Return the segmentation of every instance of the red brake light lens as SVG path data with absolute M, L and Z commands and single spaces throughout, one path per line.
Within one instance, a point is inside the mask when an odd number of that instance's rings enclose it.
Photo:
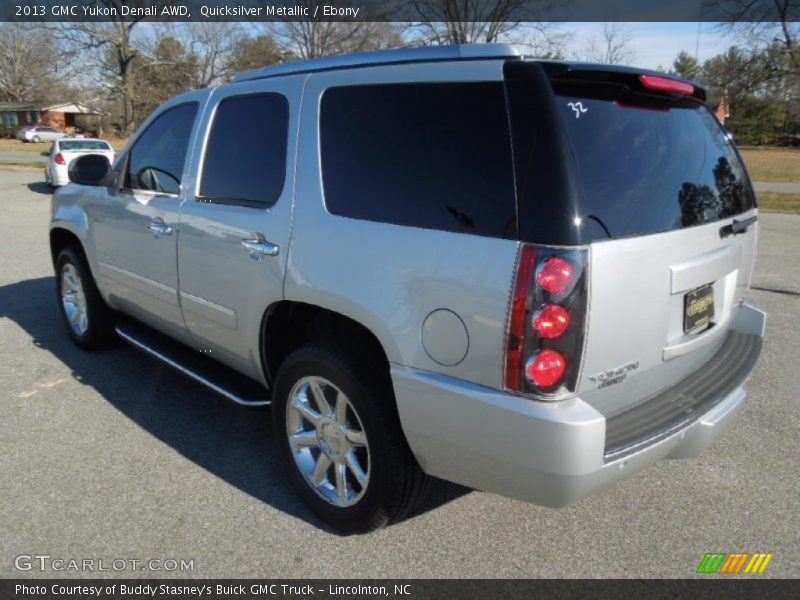
M 547 339 L 552 339 L 557 338 L 563 334 L 569 326 L 571 320 L 569 312 L 562 306 L 554 304 L 546 304 L 537 311 L 533 318 L 533 326 L 541 337 Z
M 639 76 L 640 81 L 645 88 L 656 91 L 677 93 L 685 95 L 692 95 L 695 91 L 694 86 L 686 82 L 675 80 L 670 78 L 644 74 Z
M 565 357 L 557 351 L 550 349 L 543 349 L 532 356 L 525 365 L 525 374 L 527 379 L 533 384 L 539 387 L 546 388 L 551 387 L 559 383 L 565 374 L 567 365 Z
M 535 248 L 531 246 L 522 246 L 518 261 L 516 278 L 510 314 L 505 357 L 505 374 L 504 379 L 506 388 L 517 391 L 521 390 L 520 374 L 522 366 L 524 341 L 525 335 L 526 308 L 529 290 L 535 262 Z
M 572 265 L 565 259 L 558 257 L 551 257 L 547 261 L 537 272 L 536 276 L 538 284 L 547 292 L 555 294 L 563 294 L 567 289 L 573 279 L 574 269 Z
M 66 164 L 62 154 L 61 153 L 57 153 L 55 157 L 55 163 L 59 165 L 64 165 Z

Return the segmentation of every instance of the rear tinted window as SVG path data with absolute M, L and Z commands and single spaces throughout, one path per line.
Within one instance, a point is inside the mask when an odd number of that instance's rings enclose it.
M 274 93 L 236 97 L 223 100 L 217 109 L 207 147 L 200 194 L 203 199 L 257 206 L 270 206 L 277 201 L 283 188 L 286 170 L 289 113 L 287 99 Z
M 740 160 L 723 130 L 710 112 L 698 102 L 688 106 L 656 109 L 622 105 L 612 100 L 567 96 L 558 96 L 562 118 L 567 128 L 577 165 L 579 204 L 577 218 L 594 220 L 593 227 L 599 224 L 613 238 L 647 234 L 704 224 L 739 214 L 754 207 L 753 195 Z
M 111 148 L 106 142 L 102 141 L 72 140 L 60 140 L 59 145 L 60 149 L 65 151 L 76 150 L 111 150 Z
M 516 213 L 509 129 L 503 87 L 500 82 L 467 82 L 462 83 L 401 84 L 340 87 L 329 89 L 322 98 L 320 124 L 322 171 L 326 206 L 331 213 L 348 217 L 419 227 L 497 237 L 516 237 Z

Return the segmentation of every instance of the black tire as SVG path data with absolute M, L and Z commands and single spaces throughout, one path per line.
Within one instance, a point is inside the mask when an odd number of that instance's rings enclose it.
M 288 356 L 279 369 L 276 379 L 272 406 L 273 428 L 280 455 L 296 490 L 315 515 L 331 527 L 346 533 L 364 533 L 380 528 L 405 517 L 415 508 L 427 488 L 428 477 L 421 469 L 412 454 L 400 427 L 391 382 L 385 368 L 375 365 L 370 359 L 331 343 L 320 343 L 301 347 Z M 323 499 L 306 479 L 296 463 L 289 444 L 286 414 L 291 392 L 297 383 L 309 376 L 321 377 L 333 384 L 346 395 L 361 424 L 369 445 L 369 483 L 364 487 L 363 496 L 351 506 L 339 507 Z
M 30 140 L 34 143 L 38 143 L 42 141 L 41 140 L 39 137 L 40 136 L 33 136 L 32 140 Z
M 113 311 L 106 305 L 97 288 L 81 248 L 77 246 L 70 246 L 65 248 L 60 252 L 56 261 L 56 282 L 57 302 L 69 336 L 76 345 L 85 350 L 94 350 L 109 347 L 116 339 L 114 329 L 116 320 Z M 86 329 L 81 333 L 77 332 L 71 324 L 66 309 L 62 300 L 63 274 L 68 265 L 72 266 L 80 281 L 83 292 L 87 325 Z

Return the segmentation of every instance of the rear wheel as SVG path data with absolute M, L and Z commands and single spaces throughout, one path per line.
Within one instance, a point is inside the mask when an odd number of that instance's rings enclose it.
M 272 410 L 274 429 L 281 456 L 291 480 L 301 497 L 315 514 L 332 527 L 350 533 L 365 532 L 382 527 L 407 515 L 422 497 L 427 479 L 408 448 L 397 418 L 390 380 L 365 357 L 359 357 L 333 345 L 309 345 L 296 350 L 283 363 L 277 376 Z
M 91 350 L 108 346 L 114 339 L 114 329 L 115 321 L 113 312 L 105 303 L 100 295 L 82 251 L 76 246 L 70 246 L 61 251 L 56 262 L 56 272 L 57 292 L 62 316 L 66 325 L 68 333 L 75 344 L 84 349 Z

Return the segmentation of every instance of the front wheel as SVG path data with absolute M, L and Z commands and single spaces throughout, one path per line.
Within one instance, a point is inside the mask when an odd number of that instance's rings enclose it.
M 88 350 L 98 349 L 109 345 L 114 339 L 114 314 L 100 296 L 88 265 L 80 249 L 74 245 L 61 250 L 56 262 L 56 276 L 57 292 L 61 313 L 72 341 L 81 348 Z
M 33 136 L 32 140 L 31 141 L 35 143 L 37 143 L 41 142 L 41 140 L 39 136 Z
M 357 357 L 334 345 L 309 345 L 296 350 L 284 361 L 277 376 L 272 410 L 274 431 L 282 458 L 293 484 L 302 498 L 315 514 L 332 527 L 348 533 L 368 532 L 402 518 L 414 508 L 423 493 L 427 479 L 411 453 L 400 428 L 388 375 L 369 363 L 368 357 Z

